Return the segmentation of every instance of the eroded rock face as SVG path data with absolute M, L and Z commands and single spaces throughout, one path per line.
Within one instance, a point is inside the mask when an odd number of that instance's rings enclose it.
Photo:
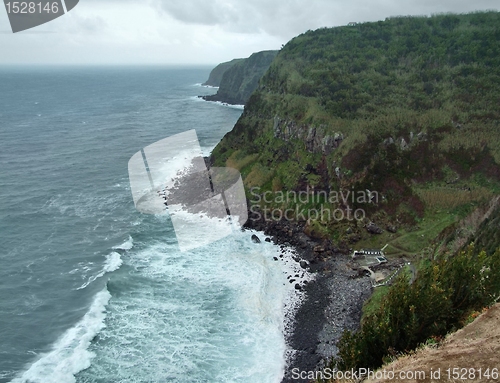
M 406 141 L 403 137 L 402 137 L 398 139 L 398 144 L 401 149 L 402 151 L 403 149 L 403 151 L 408 149 L 409 147 L 409 146 Z
M 321 125 L 318 127 L 306 125 L 297 125 L 296 121 L 281 119 L 277 114 L 274 118 L 273 133 L 274 137 L 283 140 L 287 142 L 293 139 L 296 139 L 304 141 L 306 150 L 312 153 L 322 153 L 329 156 L 340 144 L 344 138 L 343 134 L 339 132 L 333 134 L 327 134 L 327 126 Z
M 410 146 L 419 142 L 426 141 L 427 139 L 427 133 L 422 131 L 417 134 L 410 132 L 409 141 L 405 140 L 405 137 L 400 137 L 395 141 L 393 137 L 389 137 L 382 142 L 385 148 L 392 144 L 396 144 L 398 148 L 404 151 L 410 149 Z
M 279 51 L 262 51 L 252 54 L 249 58 L 243 59 L 238 59 L 218 65 L 212 72 L 209 79 L 206 84 L 212 85 L 218 83 L 219 89 L 215 95 L 202 96 L 202 98 L 208 101 L 218 101 L 233 104 L 246 104 L 253 91 L 257 89 L 260 80 L 269 67 L 271 63 Z
M 383 143 L 385 147 L 386 145 L 386 147 L 392 144 L 394 144 L 394 139 L 391 137 L 387 138 Z

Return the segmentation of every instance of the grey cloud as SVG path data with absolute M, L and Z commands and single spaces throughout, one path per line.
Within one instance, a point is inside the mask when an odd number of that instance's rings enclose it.
M 211 25 L 228 23 L 237 18 L 234 8 L 231 7 L 229 2 L 218 0 L 211 1 L 203 0 L 177 1 L 168 0 L 166 1 L 161 1 L 160 8 L 175 18 L 181 21 L 188 23 Z
M 230 32 L 249 33 L 267 32 L 268 34 L 288 39 L 308 29 L 314 29 L 325 26 L 333 26 L 346 24 L 350 21 L 374 21 L 397 15 L 429 15 L 433 13 L 448 12 L 469 12 L 475 10 L 493 9 L 498 8 L 498 0 L 480 0 L 472 3 L 468 0 L 448 0 L 444 1 L 426 0 L 415 0 L 404 2 L 393 0 L 380 0 L 376 2 L 368 0 L 352 0 L 348 2 L 344 0 L 290 0 L 286 1 L 278 0 L 250 0 L 246 1 L 236 0 L 186 0 L 182 1 L 172 0 L 156 0 L 159 9 L 182 22 L 209 25 L 218 25 Z

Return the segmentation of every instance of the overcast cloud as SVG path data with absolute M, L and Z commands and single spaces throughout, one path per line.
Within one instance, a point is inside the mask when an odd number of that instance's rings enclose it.
M 473 2 L 469 0 L 413 0 L 407 1 L 385 0 L 178 0 L 80 0 L 80 4 L 69 13 L 49 23 L 20 33 L 12 34 L 6 12 L 0 9 L 0 64 L 13 64 L 17 63 L 38 64 L 213 64 L 237 57 L 246 57 L 259 50 L 277 49 L 293 37 L 310 29 L 343 25 L 351 21 L 361 22 L 383 20 L 387 17 L 398 15 L 430 15 L 434 13 L 449 12 L 461 13 L 477 10 L 500 9 L 498 0 L 480 0 Z

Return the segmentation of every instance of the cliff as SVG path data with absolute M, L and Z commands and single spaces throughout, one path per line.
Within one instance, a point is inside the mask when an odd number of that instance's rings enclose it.
M 230 61 L 222 63 L 216 66 L 211 72 L 207 81 L 201 85 L 207 86 L 210 86 L 219 87 L 223 76 L 226 71 L 234 65 L 239 62 L 246 59 L 234 59 Z
M 217 94 L 203 97 L 206 101 L 219 101 L 231 104 L 245 104 L 252 93 L 256 89 L 261 78 L 269 67 L 272 61 L 276 56 L 279 51 L 263 51 L 252 54 L 249 58 L 234 60 L 226 64 L 230 64 L 217 71 L 217 75 L 221 73 L 222 69 L 226 68 L 222 74 Z M 214 71 L 221 66 L 219 65 Z
M 414 291 L 414 301 L 425 306 L 428 302 L 419 298 L 422 291 L 437 304 L 448 307 L 447 298 L 427 289 L 432 278 L 451 287 L 446 292 L 458 292 L 447 318 L 425 321 L 442 311 L 435 309 L 415 316 L 405 304 L 387 299 L 388 317 L 412 318 L 414 327 L 407 329 L 394 325 L 382 343 L 371 327 L 342 339 L 343 361 L 357 367 L 381 366 L 383 358 L 391 352 L 400 352 L 436 334 L 448 331 L 470 310 L 487 301 L 469 299 L 467 308 L 458 295 L 464 288 L 464 279 L 457 270 L 481 266 L 475 274 L 499 270 L 500 254 L 457 253 L 471 237 L 491 252 L 498 243 L 486 242 L 481 235 L 461 235 L 455 246 L 442 250 L 451 233 L 468 229 L 476 211 L 500 193 L 500 21 L 499 12 L 478 12 L 464 15 L 438 15 L 431 17 L 396 17 L 377 22 L 309 31 L 291 40 L 278 54 L 248 100 L 241 118 L 213 151 L 210 159 L 211 165 L 235 167 L 242 173 L 251 211 L 269 226 L 281 225 L 285 221 L 293 221 L 293 229 L 283 231 L 282 237 L 293 239 L 305 234 L 322 244 L 313 248 L 317 259 L 324 260 L 341 250 L 388 247 L 384 250 L 388 259 L 406 258 L 422 267 L 411 288 L 402 280 L 393 294 L 408 302 L 407 291 Z M 488 218 L 483 211 L 476 223 L 478 230 L 489 234 L 497 231 L 496 209 Z M 413 338 L 402 346 L 393 339 L 404 330 Z M 357 360 L 351 345 L 356 346 L 370 362 Z M 364 323 L 378 326 L 377 316 L 368 316 Z M 491 291 L 500 285 L 496 276 Z M 352 218 L 352 211 L 360 211 L 360 217 Z
M 440 15 L 432 17 L 403 17 L 349 27 L 326 28 L 307 32 L 293 39 L 280 51 L 247 103 L 242 117 L 213 151 L 212 162 L 219 166 L 232 166 L 241 170 L 248 188 L 259 187 L 261 192 L 281 190 L 352 191 L 377 191 L 379 199 L 374 203 L 347 201 L 331 208 L 362 208 L 368 217 L 379 222 L 380 227 L 416 226 L 428 211 L 452 210 L 460 206 L 485 200 L 500 189 L 500 114 L 498 107 L 500 96 L 500 17 L 497 11 L 464 15 Z M 338 220 L 316 223 L 315 232 L 340 242 L 366 244 L 366 231 L 352 224 L 351 233 L 338 232 Z M 284 209 L 283 203 L 268 203 L 271 208 Z

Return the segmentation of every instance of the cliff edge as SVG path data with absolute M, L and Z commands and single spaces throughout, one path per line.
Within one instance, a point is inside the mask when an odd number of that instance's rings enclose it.
M 205 86 L 208 86 L 219 87 L 223 76 L 226 71 L 239 62 L 240 62 L 246 59 L 244 59 L 238 58 L 240 59 L 234 59 L 228 62 L 225 62 L 218 65 L 212 70 L 207 81 L 201 85 Z
M 214 69 L 211 74 L 209 80 L 205 84 L 209 85 L 218 83 L 216 80 L 222 72 L 219 84 L 219 89 L 215 95 L 203 96 L 206 101 L 218 101 L 230 104 L 246 104 L 250 96 L 258 86 L 259 81 L 268 69 L 271 63 L 279 51 L 263 51 L 252 54 L 249 58 L 234 60 L 228 63 L 221 64 Z M 210 78 L 213 78 L 210 84 Z M 216 70 L 216 74 L 212 73 Z
M 410 379 L 398 379 L 407 382 L 493 382 L 497 382 L 499 377 L 500 347 L 500 304 L 496 304 L 478 317 L 471 323 L 454 333 L 449 335 L 443 342 L 425 347 L 409 355 L 401 357 L 380 369 L 399 377 L 403 374 L 412 375 Z M 393 382 L 395 379 L 370 379 L 363 381 L 367 383 L 377 383 Z M 418 378 L 412 376 L 419 372 Z

